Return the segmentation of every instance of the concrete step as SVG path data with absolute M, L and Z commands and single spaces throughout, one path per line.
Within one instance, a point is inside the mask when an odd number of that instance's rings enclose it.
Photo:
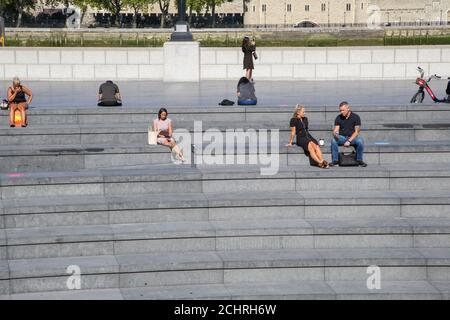
M 291 249 L 316 248 L 320 249 L 365 248 L 439 248 L 450 247 L 450 219 L 413 219 L 401 218 L 391 219 L 385 218 L 369 219 L 328 220 L 310 219 L 291 219 L 247 221 L 174 222 L 143 224 L 127 224 L 107 225 L 55 227 L 5 229 L 6 245 L 6 254 L 9 259 L 20 259 L 87 256 L 137 254 L 146 253 L 218 251 L 266 249 Z
M 434 300 L 442 299 L 446 300 L 450 299 L 450 281 L 433 282 L 425 281 L 383 281 L 380 290 L 369 290 L 364 281 L 317 281 L 295 281 L 283 283 L 277 282 L 258 283 L 242 285 L 228 284 L 171 286 L 166 287 L 110 289 L 75 290 L 67 291 L 16 294 L 0 296 L 0 299 L 21 300 L 121 300 L 205 300 L 213 299 L 218 300 L 306 300 L 335 300 L 362 299 L 368 300 L 373 299 L 385 300 L 389 299 L 396 300 L 423 300 L 427 299 Z
M 97 169 L 122 166 L 149 165 L 154 164 L 169 164 L 173 162 L 171 152 L 164 146 L 151 146 L 143 144 L 118 144 L 114 145 L 94 144 L 92 145 L 22 145 L 18 147 L 13 145 L 0 146 L 0 173 L 48 171 L 72 171 L 88 169 Z M 398 142 L 374 144 L 370 143 L 365 143 L 365 161 L 372 165 L 386 165 L 405 162 L 409 164 L 432 163 L 441 164 L 450 162 L 450 141 L 424 141 L 420 142 Z M 251 155 L 257 155 L 256 162 L 260 161 L 260 151 L 264 156 L 267 152 L 278 154 L 280 165 L 285 166 L 308 165 L 310 161 L 305 155 L 303 149 L 296 146 L 289 148 L 285 146 L 287 142 L 282 142 L 276 147 L 269 145 L 267 151 L 245 145 L 237 145 L 231 152 L 235 155 L 230 165 L 239 163 L 238 159 L 243 158 L 246 163 L 250 163 Z M 204 145 L 201 160 L 204 164 L 224 163 L 224 155 L 228 155 L 229 145 L 217 145 L 213 151 L 208 145 Z M 331 161 L 331 151 L 328 142 L 322 149 L 325 159 Z M 189 163 L 191 158 L 190 150 L 184 150 Z M 200 153 L 198 147 L 196 152 Z
M 29 198 L 0 201 L 0 227 L 9 229 L 20 228 L 33 228 L 59 226 L 77 226 L 175 222 L 243 221 L 294 219 L 342 219 L 403 218 L 450 219 L 450 199 L 447 191 L 428 192 L 424 191 L 413 192 L 409 191 L 401 192 L 377 191 L 361 192 L 292 192 L 272 192 L 269 198 L 266 192 L 252 192 L 209 194 L 198 193 L 184 194 L 162 194 L 114 197 L 94 196 L 73 196 L 46 198 Z
M 115 124 L 81 125 L 72 124 L 60 125 L 30 125 L 26 128 L 0 128 L 0 145 L 71 145 L 104 144 L 147 144 L 149 122 L 138 124 L 131 124 L 127 123 Z M 424 121 L 418 122 L 396 122 L 364 123 L 363 127 L 362 136 L 369 144 L 382 141 L 394 142 L 399 141 L 441 141 L 450 140 L 450 125 L 442 120 L 436 121 Z M 246 132 L 250 129 L 258 133 L 257 141 L 265 141 L 270 137 L 270 133 L 259 132 L 259 130 L 279 130 L 280 141 L 288 142 L 290 137 L 289 118 L 281 122 L 265 121 L 248 123 L 236 122 L 205 122 L 197 132 L 203 132 L 207 131 L 211 134 L 219 131 L 225 139 L 225 130 L 240 129 Z M 329 143 L 334 122 L 318 123 L 311 122 L 310 133 L 318 139 L 323 138 Z M 194 140 L 194 122 L 178 122 L 174 128 L 176 131 L 181 129 L 190 131 L 193 143 L 200 144 Z M 211 137 L 204 136 L 205 143 L 211 143 Z
M 450 189 L 450 167 L 446 164 L 402 164 L 380 166 L 372 165 L 366 168 L 335 168 L 328 170 L 310 167 L 294 166 L 277 168 L 275 163 L 271 163 L 273 170 L 263 171 L 268 168 L 249 166 L 235 167 L 219 166 L 210 166 L 194 168 L 183 166 L 155 166 L 132 169 L 120 168 L 74 172 L 52 172 L 5 174 L 0 174 L 1 190 L 1 199 L 20 199 L 35 197 L 81 196 L 85 195 L 102 196 L 141 195 L 183 193 L 220 193 L 302 191 L 328 191 L 345 190 L 345 192 L 368 191 L 439 191 Z
M 426 281 L 445 282 L 450 281 L 449 274 L 450 248 L 428 249 L 383 248 L 379 249 L 307 249 L 285 250 L 254 250 L 199 252 L 172 252 L 160 254 L 134 254 L 111 256 L 96 256 L 14 260 L 8 260 L 9 277 L 3 276 L 4 294 L 57 291 L 67 291 L 67 282 L 71 274 L 66 273 L 68 266 L 78 266 L 81 273 L 81 289 L 102 289 L 155 287 L 180 285 L 229 284 L 244 286 L 253 283 L 304 281 L 360 281 L 364 283 L 368 280 L 367 268 L 374 265 L 380 267 L 382 281 Z
M 38 107 L 28 110 L 30 122 L 36 125 L 43 124 L 81 124 L 126 123 L 147 123 L 157 116 L 158 108 L 63 108 L 59 109 Z M 275 121 L 285 121 L 293 115 L 294 106 L 281 106 L 263 107 L 259 106 L 245 107 L 226 107 L 212 106 L 203 108 L 181 107 L 167 107 L 171 118 L 178 121 L 192 121 L 196 120 L 207 121 L 227 121 L 231 122 L 238 121 L 259 121 L 270 118 Z M 442 104 L 424 105 L 408 105 L 402 106 L 352 106 L 353 111 L 357 113 L 366 121 L 415 121 L 438 120 L 450 120 L 450 107 Z M 321 107 L 311 107 L 307 109 L 308 117 L 313 121 L 333 122 L 339 112 L 337 106 L 325 106 Z M 8 111 L 1 111 L 0 116 L 0 127 L 6 127 L 8 122 Z

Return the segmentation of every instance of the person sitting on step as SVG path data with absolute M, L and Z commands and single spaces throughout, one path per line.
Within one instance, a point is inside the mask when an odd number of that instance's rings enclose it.
M 169 147 L 172 152 L 174 152 L 178 159 L 185 163 L 185 159 L 182 151 L 176 143 L 176 142 L 172 136 L 173 134 L 173 129 L 172 120 L 168 118 L 168 112 L 166 108 L 161 108 L 158 113 L 158 118 L 154 119 L 152 128 L 154 132 L 157 132 L 157 144 Z
M 99 87 L 98 100 L 98 106 L 122 106 L 122 100 L 120 92 L 118 86 L 110 80 L 108 80 Z
M 293 145 L 294 137 L 296 137 L 296 143 L 298 146 L 303 148 L 305 155 L 311 158 L 316 163 L 318 167 L 325 169 L 329 169 L 329 164 L 324 160 L 323 155 L 318 142 L 311 135 L 308 130 L 309 128 L 308 118 L 305 115 L 305 106 L 297 105 L 290 123 L 291 132 L 290 141 L 287 147 L 291 147 Z
M 335 126 L 333 132 L 333 138 L 331 142 L 332 161 L 331 166 L 335 166 L 339 164 L 339 146 L 349 147 L 354 146 L 356 150 L 356 160 L 361 167 L 367 167 L 367 164 L 363 162 L 364 142 L 360 136 L 361 126 L 361 120 L 358 114 L 351 111 L 349 103 L 344 101 L 339 105 L 340 115 L 335 120 Z
M 238 105 L 256 105 L 257 103 L 257 98 L 255 94 L 255 88 L 253 84 L 245 77 L 242 77 L 239 81 L 237 87 L 237 88 Z
M 10 111 L 10 118 L 9 116 L 10 127 L 15 127 L 15 123 L 14 119 L 16 110 L 20 110 L 22 121 L 22 127 L 26 127 L 28 124 L 26 110 L 32 101 L 33 97 L 32 91 L 28 88 L 22 85 L 19 78 L 17 76 L 13 78 L 13 84 L 8 88 L 7 95 Z M 28 100 L 26 97 L 27 94 Z

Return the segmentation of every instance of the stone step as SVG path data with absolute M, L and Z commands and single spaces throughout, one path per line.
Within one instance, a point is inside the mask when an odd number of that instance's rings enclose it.
M 71 171 L 89 169 L 98 169 L 122 166 L 149 165 L 154 164 L 169 164 L 174 161 L 168 148 L 161 146 L 152 146 L 141 144 L 131 144 L 101 145 L 68 145 L 62 146 L 56 145 L 48 146 L 42 145 L 0 146 L 0 173 L 48 171 Z M 372 165 L 388 165 L 407 161 L 409 164 L 432 163 L 441 164 L 450 162 L 450 141 L 425 141 L 421 142 L 398 142 L 374 144 L 370 143 L 365 143 L 365 161 Z M 279 163 L 283 166 L 309 165 L 309 158 L 305 156 L 303 149 L 296 146 L 289 148 L 285 146 L 287 142 L 282 142 L 277 146 L 278 150 L 269 145 L 267 151 L 263 150 L 262 154 L 275 153 L 279 155 Z M 208 145 L 204 145 L 202 159 L 204 164 L 224 163 L 224 155 L 228 155 L 229 145 L 216 145 L 213 152 Z M 235 156 L 231 158 L 231 165 L 239 163 L 243 155 L 245 163 L 250 163 L 251 155 L 257 155 L 256 161 L 259 162 L 261 149 L 252 148 L 247 145 L 237 145 L 232 152 Z M 331 151 L 328 143 L 321 149 L 326 160 L 331 161 Z M 191 161 L 191 155 L 190 150 L 184 150 L 189 164 Z
M 58 227 L 5 229 L 6 245 L 6 256 L 12 260 L 39 258 L 88 256 L 175 252 L 219 251 L 265 249 L 309 249 L 376 248 L 441 248 L 450 247 L 450 219 L 446 219 L 368 218 L 364 219 L 329 220 L 311 219 L 291 219 L 247 221 L 174 222 L 143 224 L 145 223 L 108 225 Z
M 53 108 L 32 108 L 28 112 L 30 123 L 37 124 L 91 124 L 114 123 L 148 123 L 157 116 L 158 108 L 63 108 L 59 109 Z M 241 107 L 236 106 L 228 107 L 210 106 L 212 107 L 167 107 L 170 117 L 179 121 L 192 121 L 196 120 L 207 121 L 239 121 L 258 121 L 269 118 L 275 121 L 285 121 L 291 117 L 295 106 L 277 106 L 267 107 L 263 106 Z M 352 110 L 360 115 L 364 121 L 407 121 L 450 120 L 450 107 L 444 104 L 422 105 L 408 105 L 402 106 L 353 106 Z M 318 106 L 307 108 L 307 116 L 314 121 L 333 122 L 339 112 L 337 106 Z M 1 111 L 0 116 L 0 123 L 4 128 L 8 122 L 8 111 Z
M 0 145 L 75 145 L 106 144 L 112 145 L 117 144 L 146 144 L 148 135 L 148 124 L 131 125 L 127 123 L 122 124 L 86 125 L 75 125 L 71 124 L 63 125 L 44 126 L 30 125 L 26 128 L 0 128 Z M 405 141 L 441 141 L 450 140 L 450 125 L 440 120 L 439 122 L 401 123 L 364 123 L 362 137 L 369 143 L 388 141 L 388 142 Z M 278 136 L 281 141 L 288 142 L 290 136 L 289 119 L 282 122 L 270 122 L 244 123 L 240 122 L 208 123 L 203 123 L 201 133 L 207 130 L 211 134 L 219 132 L 225 137 L 225 130 L 240 129 L 246 132 L 251 129 L 257 133 L 256 141 L 267 141 L 270 137 L 270 133 L 259 132 L 261 129 L 268 130 L 279 130 Z M 310 123 L 310 133 L 318 139 L 323 139 L 329 144 L 333 122 L 327 123 Z M 192 143 L 199 144 L 194 138 L 194 122 L 181 122 L 176 124 L 174 130 L 188 130 L 191 134 Z M 206 135 L 202 138 L 207 142 L 211 143 L 211 138 Z
M 369 290 L 365 281 L 310 281 L 272 282 L 248 284 L 244 286 L 237 284 L 192 285 L 146 288 L 103 289 L 79 290 L 17 294 L 0 296 L 0 300 L 4 299 L 17 300 L 142 300 L 207 300 L 211 299 L 218 300 L 307 300 L 347 300 L 351 299 L 380 300 L 423 300 L 427 299 L 434 300 L 450 300 L 450 281 L 382 281 L 380 289 Z M 209 314 L 213 311 L 209 309 Z
M 450 218 L 450 199 L 447 191 L 435 192 L 383 192 L 308 192 L 293 192 L 272 192 L 269 198 L 265 192 L 250 192 L 211 194 L 194 193 L 190 194 L 165 194 L 117 197 L 89 196 L 74 196 L 47 198 L 31 198 L 1 201 L 0 227 L 10 229 L 61 226 L 78 226 L 173 222 L 246 221 L 266 219 L 272 220 L 281 219 L 341 219 L 384 218 L 420 218 L 431 219 Z
M 369 266 L 379 266 L 383 281 L 450 281 L 450 248 L 434 249 L 382 248 L 384 249 L 330 249 L 259 250 L 222 251 L 208 252 L 172 252 L 160 254 L 133 254 L 113 256 L 95 256 L 13 260 L 8 261 L 8 273 L 2 275 L 3 294 L 60 291 L 67 291 L 67 283 L 71 274 L 66 271 L 69 266 L 78 266 L 81 273 L 81 281 L 82 289 L 91 289 L 138 288 L 182 285 L 223 284 L 231 284 L 243 286 L 254 283 L 305 281 L 361 281 L 366 282 L 368 277 L 367 271 Z
M 277 168 L 274 162 L 272 168 L 252 166 L 212 166 L 193 168 L 186 166 L 155 166 L 132 169 L 120 168 L 71 172 L 49 172 L 10 174 L 0 174 L 1 199 L 22 199 L 32 197 L 80 196 L 84 195 L 103 196 L 141 195 L 183 193 L 220 193 L 302 191 L 328 191 L 345 190 L 345 192 L 370 191 L 441 191 L 450 189 L 450 167 L 446 164 L 401 164 L 380 166 L 372 165 L 366 168 L 335 168 L 327 170 L 312 167 L 294 166 Z

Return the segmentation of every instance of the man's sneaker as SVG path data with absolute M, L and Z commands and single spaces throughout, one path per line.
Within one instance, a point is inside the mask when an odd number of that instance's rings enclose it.
M 367 164 L 362 161 L 357 161 L 360 167 L 367 167 Z
M 330 167 L 338 166 L 339 162 L 338 161 L 334 161 L 330 163 L 329 164 Z

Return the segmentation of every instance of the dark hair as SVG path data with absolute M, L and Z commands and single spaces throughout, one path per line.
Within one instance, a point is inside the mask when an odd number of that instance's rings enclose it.
M 247 77 L 244 77 L 240 78 L 240 79 L 237 86 L 239 88 L 240 85 L 242 84 L 246 84 L 250 82 L 248 78 Z
M 246 36 L 243 38 L 242 45 L 243 50 L 245 46 L 249 43 L 250 39 L 248 36 Z
M 344 101 L 340 103 L 339 108 L 340 108 L 344 106 L 349 106 L 349 103 L 346 101 Z
M 164 111 L 168 116 L 168 112 L 166 108 L 161 108 L 158 113 L 158 119 L 161 119 L 161 115 Z

